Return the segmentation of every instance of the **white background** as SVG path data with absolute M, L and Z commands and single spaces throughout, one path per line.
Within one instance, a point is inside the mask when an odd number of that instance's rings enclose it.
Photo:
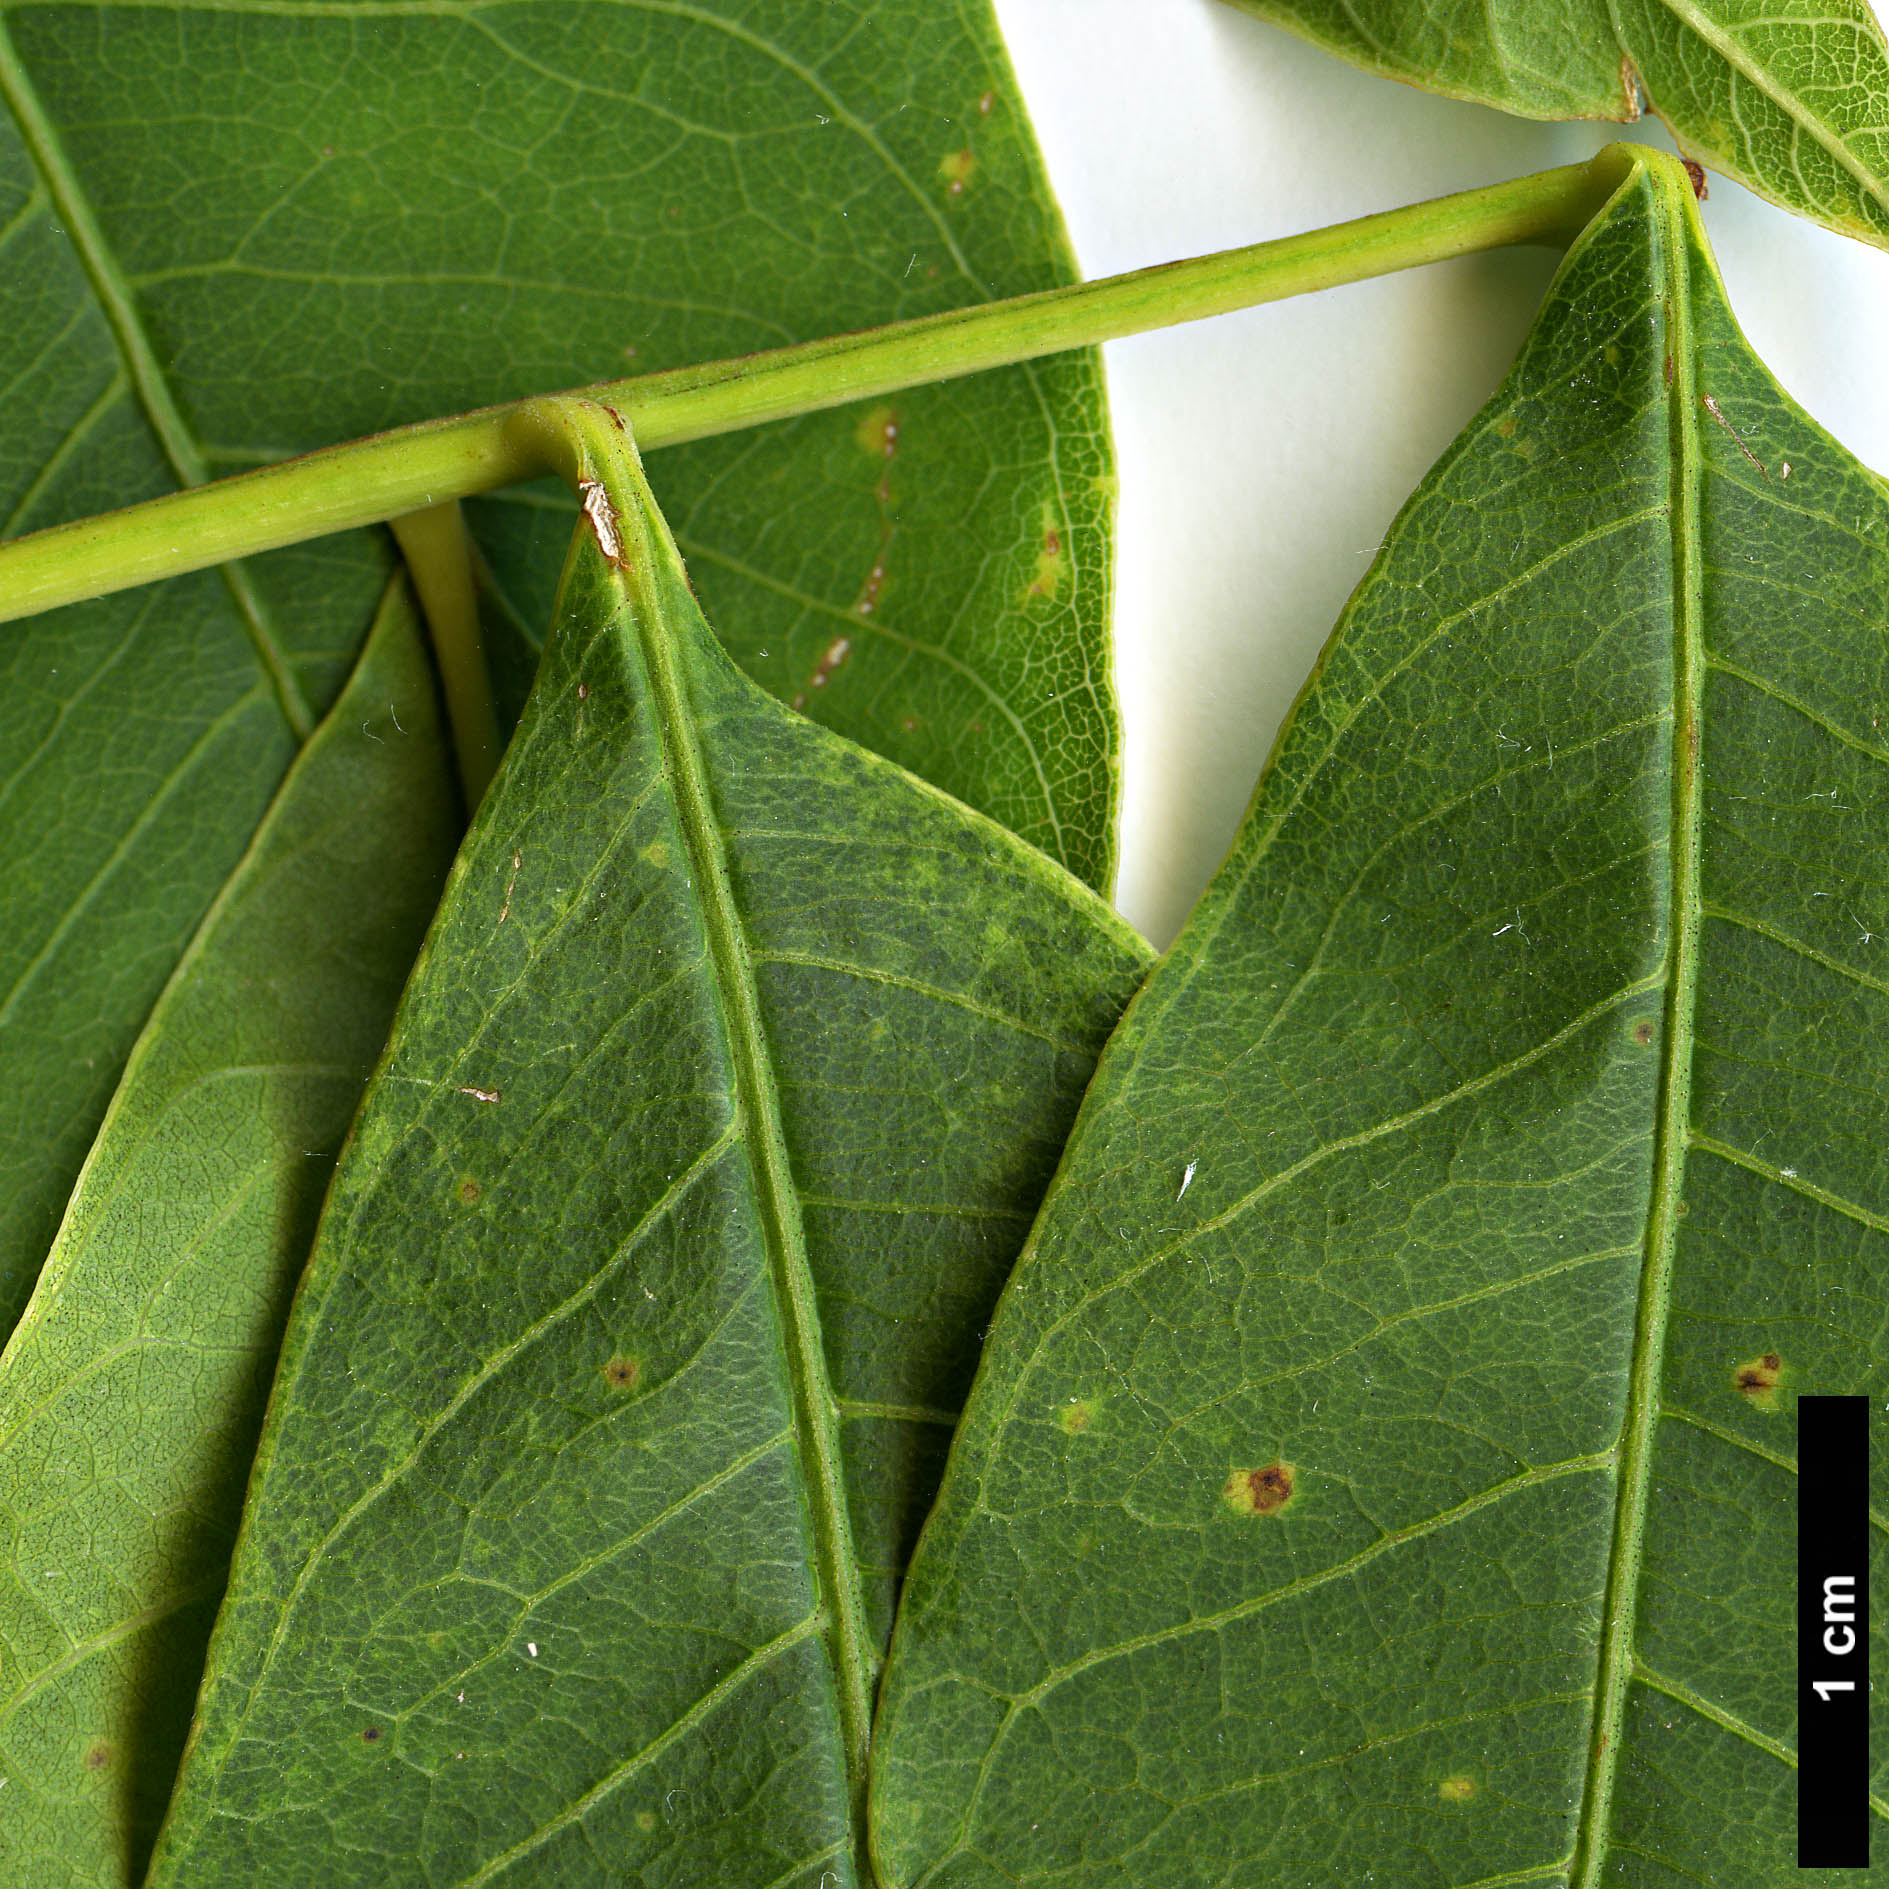
M 1279 722 L 1399 506 L 1506 371 L 1556 265 L 1547 250 L 1483 255 L 1109 345 L 1106 358 L 1120 473 L 1117 658 L 1126 737 L 1120 906 L 1159 945 L 1169 941 L 1231 840 Z M 1534 125 L 1372 77 L 1213 0 L 997 0 L 997 8 L 1084 272 L 1092 277 L 1282 235 L 1585 157 L 1615 136 L 1672 146 L 1656 120 L 1635 127 Z M 1738 316 L 1755 348 L 1796 399 L 1867 464 L 1889 473 L 1889 255 L 1813 228 L 1714 175 L 1704 215 Z

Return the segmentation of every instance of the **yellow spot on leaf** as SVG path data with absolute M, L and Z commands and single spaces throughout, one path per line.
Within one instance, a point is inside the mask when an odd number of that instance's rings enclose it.
M 976 168 L 976 160 L 973 152 L 967 147 L 947 154 L 940 162 L 938 174 L 945 181 L 947 192 L 952 197 L 962 196 L 970 183 Z
M 1025 601 L 1039 597 L 1053 598 L 1059 593 L 1063 580 L 1066 556 L 1062 531 L 1046 507 L 1042 516 L 1036 563 L 1032 578 L 1025 591 Z
M 899 415 L 893 407 L 882 404 L 873 408 L 863 415 L 855 425 L 854 438 L 861 450 L 876 459 L 890 459 L 897 450 Z
M 1057 1423 L 1066 1434 L 1073 1436 L 1082 1434 L 1090 1428 L 1098 1412 L 1098 1401 L 1093 1399 L 1073 1399 L 1057 1411 Z
M 1464 1803 L 1475 1797 L 1480 1788 L 1475 1779 L 1466 1774 L 1455 1774 L 1440 1781 L 1437 1787 L 1437 1795 L 1442 1801 L 1450 1803 Z

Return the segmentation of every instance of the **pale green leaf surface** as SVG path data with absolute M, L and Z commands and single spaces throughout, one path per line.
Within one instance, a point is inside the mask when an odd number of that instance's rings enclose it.
M 283 1322 L 329 1176 L 446 874 L 459 826 L 457 793 L 422 638 L 403 587 L 394 590 L 349 686 L 296 764 L 144 1028 L 30 1303 L 0 1361 L 0 1874 L 11 1889 L 112 1889 L 139 1879 L 170 1789 L 225 1572 Z
M 1889 247 L 1889 45 L 1867 0 L 1485 0 L 1231 0 L 1233 4 L 1380 74 L 1534 119 L 1598 118 L 1629 122 L 1650 107 L 1672 130 L 1681 150 L 1784 207 L 1880 247 Z
M 1146 965 L 1146 950 L 1091 892 L 1006 831 L 775 702 L 730 665 L 704 623 L 632 461 L 603 469 L 623 564 L 580 536 L 533 699 L 461 857 L 335 1184 L 289 1333 L 192 1745 L 153 1871 L 156 1884 L 712 1882 L 722 1888 L 852 1881 L 866 1710 L 900 1563 L 1004 1272 L 1022 1239 L 1101 1044 Z
M 496 400 L 735 354 L 1070 281 L 1075 273 L 987 1 L 563 0 L 102 6 L 52 1 L 7 8 L 22 73 L 60 136 L 189 429 L 215 472 Z M 1112 468 L 1097 361 L 1084 353 L 899 398 L 891 434 L 872 409 L 837 413 L 668 454 L 664 488 L 713 620 L 739 626 L 734 652 L 773 691 L 1005 821 L 1099 886 L 1112 874 L 1117 732 L 1107 658 Z M 543 623 L 572 519 L 564 495 L 535 492 L 471 508 L 498 590 L 528 637 Z
M 1210 892 L 1110 1043 L 999 1316 L 903 1599 L 875 1740 L 875 1849 L 887 1885 L 1794 1883 L 1794 1393 L 1889 1390 L 1882 1307 L 1889 1270 L 1889 676 L 1889 504 L 1880 485 L 1783 396 L 1733 326 L 1677 165 L 1648 157 L 1574 249 L 1510 378 L 1418 490 L 1347 610 Z

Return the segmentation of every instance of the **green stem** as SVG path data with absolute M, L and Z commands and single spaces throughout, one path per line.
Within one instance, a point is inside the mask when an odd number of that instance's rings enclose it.
M 646 451 L 1478 251 L 1520 244 L 1566 245 L 1616 188 L 1633 156 L 1631 147 L 1610 147 L 1595 159 L 1268 243 L 731 360 L 608 383 L 579 392 L 616 410 Z M 553 471 L 543 401 L 528 400 L 395 430 L 0 545 L 0 621 L 446 503 Z
M 475 812 L 495 772 L 502 744 L 481 632 L 471 544 L 457 499 L 396 517 L 390 521 L 428 625 L 439 670 L 467 813 Z

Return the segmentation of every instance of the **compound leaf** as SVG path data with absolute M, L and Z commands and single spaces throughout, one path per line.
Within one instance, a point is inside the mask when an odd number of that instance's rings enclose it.
M 1231 0 L 1233 4 L 1377 73 L 1532 119 L 1598 118 L 1630 123 L 1649 107 L 1669 126 L 1682 151 L 1800 215 L 1879 246 L 1889 248 L 1889 46 L 1868 0 L 1813 0 L 1781 7 L 1744 0 Z
M 1146 950 L 1090 891 L 1010 833 L 779 704 L 731 666 L 705 625 L 633 458 L 593 408 L 586 510 L 535 692 L 461 857 L 330 1197 L 289 1333 L 190 1751 L 154 1865 L 153 1884 L 379 1884 L 421 1862 L 429 1882 L 669 1880 L 781 1886 L 853 1880 L 868 1707 L 896 1577 L 1001 1280 L 1026 1229 L 1102 1042 L 1145 968 Z
M 223 1580 L 282 1326 L 334 1159 L 382 1046 L 398 995 L 438 896 L 459 831 L 458 802 L 419 626 L 398 582 L 347 689 L 297 761 L 142 1032 L 29 1305 L 0 1360 L 0 1855 L 13 1889 L 137 1882 L 169 1793 Z
M 1882 487 L 1787 400 L 1733 326 L 1679 166 L 1647 153 L 1571 253 L 1512 375 L 1415 494 L 1348 608 L 1212 888 L 1109 1046 L 997 1321 L 902 1601 L 875 1741 L 875 1849 L 884 1883 L 1617 1883 L 1794 1882 L 1794 1395 L 1889 1390 L 1881 1305 L 1889 1266 L 1889 684 L 1889 505 Z

